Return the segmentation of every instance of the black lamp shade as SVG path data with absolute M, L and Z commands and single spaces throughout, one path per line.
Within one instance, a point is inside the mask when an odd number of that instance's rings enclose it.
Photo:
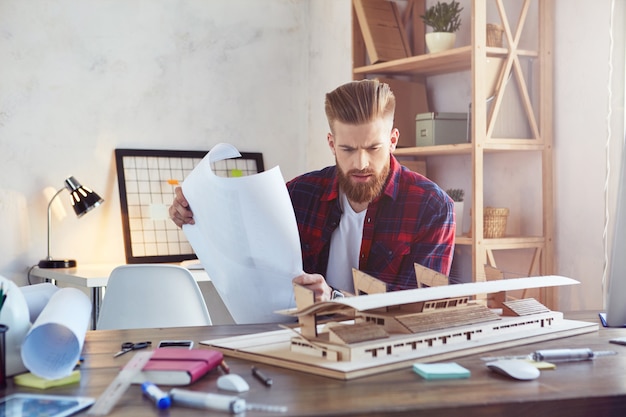
M 65 185 L 71 196 L 71 203 L 76 214 L 79 218 L 89 211 L 101 204 L 104 200 L 97 194 L 91 190 L 77 182 L 73 176 L 65 179 Z

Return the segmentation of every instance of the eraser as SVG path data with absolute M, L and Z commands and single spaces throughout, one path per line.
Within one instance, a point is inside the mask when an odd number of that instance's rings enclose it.
M 617 337 L 619 338 L 614 338 L 609 340 L 610 343 L 618 344 L 622 345 L 626 345 L 626 337 Z
M 458 379 L 467 378 L 472 374 L 469 370 L 453 362 L 447 363 L 437 363 L 427 364 L 417 363 L 413 364 L 413 371 L 427 380 L 444 379 Z

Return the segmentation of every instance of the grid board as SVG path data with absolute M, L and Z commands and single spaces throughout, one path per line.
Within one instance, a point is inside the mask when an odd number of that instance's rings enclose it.
M 178 262 L 197 258 L 181 229 L 176 226 L 169 218 L 168 209 L 173 200 L 174 190 L 190 173 L 209 151 L 115 149 L 116 164 L 125 248 L 126 263 Z M 255 174 L 264 171 L 262 153 L 241 153 L 243 157 L 218 161 L 212 165 L 215 174 L 222 177 L 235 177 Z

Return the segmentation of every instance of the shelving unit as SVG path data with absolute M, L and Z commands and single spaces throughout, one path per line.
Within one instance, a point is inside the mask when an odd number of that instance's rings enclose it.
M 354 19 L 354 62 L 353 75 L 355 79 L 378 76 L 407 76 L 412 79 L 422 80 L 435 75 L 470 71 L 472 88 L 471 99 L 471 143 L 423 147 L 400 148 L 394 153 L 399 156 L 425 157 L 455 155 L 464 155 L 471 159 L 472 209 L 471 236 L 458 236 L 456 244 L 472 247 L 472 280 L 477 281 L 485 280 L 485 265 L 495 266 L 494 251 L 528 249 L 534 253 L 527 274 L 553 274 L 553 219 L 552 90 L 552 45 L 553 3 L 548 0 L 524 0 L 518 15 L 509 20 L 504 0 L 471 0 L 471 44 L 447 51 L 431 54 L 424 54 L 368 65 L 358 22 Z M 518 152 L 539 152 L 541 156 L 542 182 L 536 185 L 542 187 L 542 234 L 538 236 L 508 236 L 496 239 L 483 238 L 483 216 L 485 181 L 484 160 L 485 154 Z M 518 138 L 494 137 L 494 127 L 502 107 L 506 86 L 513 81 L 531 137 Z M 505 47 L 487 47 L 486 31 L 488 7 L 497 12 L 504 30 Z M 519 46 L 530 6 L 536 7 L 538 34 L 536 50 L 521 49 Z M 485 99 L 490 96 L 487 78 L 487 58 L 501 58 L 502 64 L 495 85 L 493 100 L 489 105 Z M 521 63 L 522 59 L 531 59 L 537 62 L 535 69 L 538 79 L 534 104 L 530 92 L 533 86 L 528 86 Z M 555 306 L 554 293 L 548 289 L 541 292 L 539 300 L 549 307 Z M 413 16 L 423 14 L 425 0 L 409 1 Z M 414 43 L 418 33 L 423 33 L 424 29 L 413 17 Z

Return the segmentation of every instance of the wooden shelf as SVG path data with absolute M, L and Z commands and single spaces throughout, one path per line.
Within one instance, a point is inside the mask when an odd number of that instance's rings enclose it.
M 429 76 L 471 70 L 472 45 L 466 46 L 431 54 L 425 54 L 354 68 L 353 75 L 381 74 L 390 75 L 404 75 L 408 74 L 422 76 Z M 505 48 L 501 48 L 487 47 L 487 56 L 500 57 L 506 57 L 510 51 Z M 537 51 L 523 50 L 517 50 L 516 54 L 521 57 L 526 57 L 533 58 L 538 56 Z
M 511 139 L 513 138 L 499 139 L 494 138 L 486 140 L 482 145 L 482 148 L 486 151 L 543 151 L 548 147 L 542 142 L 535 139 Z
M 463 143 L 457 144 L 417 147 L 410 147 L 398 148 L 394 151 L 394 155 L 399 156 L 427 156 L 454 155 L 471 154 L 473 147 L 472 143 Z M 484 143 L 481 147 L 485 152 L 512 151 L 542 151 L 546 148 L 544 144 L 534 139 L 493 139 Z
M 545 238 L 541 236 L 508 236 L 510 237 L 498 238 L 487 238 L 481 240 L 485 246 L 495 250 L 502 249 L 515 249 L 534 248 L 539 247 L 545 244 Z M 473 245 L 473 237 L 466 235 L 456 237 L 456 245 Z
M 359 67 L 353 69 L 353 74 L 357 75 L 372 74 L 403 75 L 409 73 L 415 75 L 427 76 L 439 74 L 456 72 L 470 69 L 472 48 L 468 46 L 463 47 L 437 53 L 420 55 L 376 64 Z
M 443 145 L 433 146 L 416 147 L 400 148 L 396 148 L 393 155 L 400 156 L 421 156 L 444 155 L 469 154 L 472 150 L 472 145 L 469 143 L 464 143 L 460 144 Z

